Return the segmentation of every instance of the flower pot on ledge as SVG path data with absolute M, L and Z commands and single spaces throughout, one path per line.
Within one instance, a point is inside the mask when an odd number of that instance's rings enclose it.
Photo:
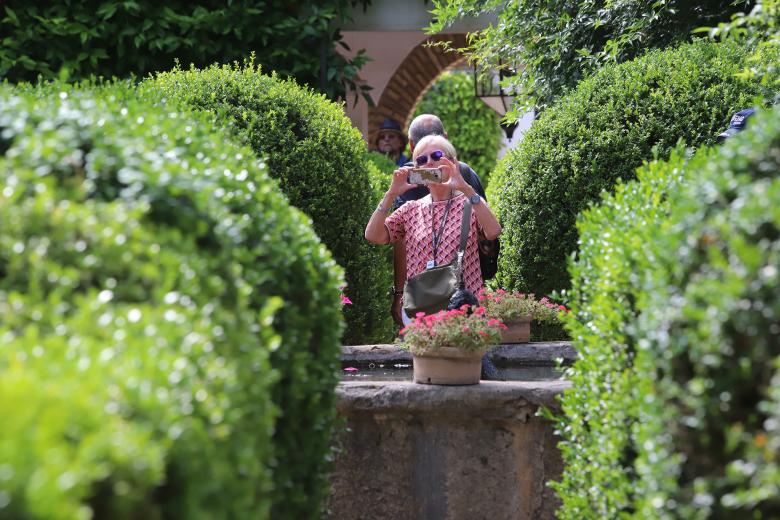
M 523 343 L 530 342 L 530 332 L 531 316 L 521 316 L 511 321 L 504 322 L 506 326 L 506 330 L 501 330 L 501 343 L 504 344 Z
M 474 351 L 468 351 L 453 347 L 441 347 L 436 349 L 422 350 L 411 348 L 413 360 L 413 378 L 415 383 L 442 385 L 470 385 L 479 383 L 481 372 L 481 360 L 485 352 L 484 350 Z

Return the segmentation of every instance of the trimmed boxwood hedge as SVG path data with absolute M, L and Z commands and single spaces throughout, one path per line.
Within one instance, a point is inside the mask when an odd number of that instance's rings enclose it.
M 247 142 L 258 155 L 266 158 L 271 175 L 279 180 L 282 189 L 292 204 L 311 217 L 316 232 L 345 271 L 347 286 L 345 292 L 354 304 L 344 307 L 347 327 L 343 340 L 344 344 L 361 344 L 388 341 L 392 338 L 392 321 L 388 310 L 387 289 L 391 281 L 382 269 L 376 268 L 387 261 L 381 250 L 364 241 L 363 230 L 374 208 L 369 177 L 366 171 L 366 146 L 358 130 L 353 127 L 340 106 L 291 81 L 261 74 L 252 64 L 245 66 L 213 66 L 203 70 L 193 68 L 162 73 L 142 84 L 142 91 L 160 91 L 169 102 L 209 111 L 234 134 Z
M 631 62 L 606 67 L 594 76 L 581 82 L 575 90 L 540 115 L 504 164 L 507 169 L 495 175 L 501 180 L 496 201 L 503 225 L 502 246 L 497 282 L 501 287 L 543 295 L 570 286 L 565 260 L 577 247 L 576 215 L 600 196 L 603 190 L 611 191 L 617 179 L 633 180 L 635 169 L 655 154 L 664 158 L 680 139 L 694 147 L 714 141 L 715 136 L 726 128 L 732 112 L 752 105 L 752 97 L 759 92 L 759 84 L 738 78 L 749 51 L 735 44 L 719 44 L 701 40 L 675 49 L 651 52 Z
M 566 325 L 579 357 L 565 375 L 572 385 L 562 398 L 563 417 L 557 418 L 558 432 L 563 440 L 559 443 L 565 466 L 562 481 L 552 484 L 562 501 L 558 518 L 574 520 L 613 518 L 632 511 L 633 503 L 642 492 L 637 482 L 635 463 L 637 449 L 634 431 L 640 419 L 657 410 L 646 385 L 654 372 L 644 373 L 635 368 L 636 339 L 630 326 L 638 312 L 637 303 L 641 277 L 655 259 L 649 249 L 661 222 L 668 215 L 668 194 L 679 186 L 687 160 L 684 147 L 673 150 L 668 162 L 655 162 L 638 169 L 636 181 L 617 184 L 614 195 L 605 196 L 601 204 L 585 211 L 579 216 L 577 224 L 581 237 L 581 247 L 578 259 L 571 264 L 572 288 L 569 294 L 570 313 Z
M 369 151 L 367 154 L 367 165 L 366 167 L 373 193 L 372 200 L 377 204 L 381 201 L 392 180 L 392 173 L 398 166 L 389 158 L 380 152 Z
M 647 280 L 638 335 L 642 349 L 656 368 L 656 392 L 666 411 L 664 423 L 649 425 L 649 429 L 667 432 L 654 443 L 643 443 L 639 452 L 651 489 L 659 491 L 650 501 L 663 503 L 660 512 L 682 518 L 779 518 L 780 512 L 780 321 L 780 109 L 755 115 L 748 130 L 730 140 L 719 152 L 690 175 L 691 181 L 672 197 L 670 218 L 654 245 L 658 261 Z M 670 453 L 679 466 L 652 464 Z M 648 437 L 641 427 L 638 434 Z
M 679 150 L 666 162 L 656 162 L 638 171 L 639 181 L 621 185 L 601 205 L 583 213 L 578 222 L 583 244 L 579 259 L 571 265 L 573 319 L 568 325 L 581 356 L 568 373 L 574 387 L 562 397 L 565 416 L 558 419 L 565 470 L 562 482 L 553 484 L 562 500 L 560 519 L 642 518 L 777 518 L 780 513 L 780 467 L 777 456 L 780 445 L 780 282 L 780 111 L 776 109 L 753 118 L 750 129 L 732 138 L 720 148 L 700 150 L 689 162 Z
M 133 88 L 121 84 L 78 90 L 61 85 L 23 92 L 0 86 L 0 310 L 0 411 L 4 418 L 0 436 L 0 518 L 128 518 L 151 517 L 222 518 L 268 518 L 273 510 L 296 510 L 301 518 L 317 516 L 325 492 L 341 326 L 338 292 L 342 273 L 311 229 L 309 219 L 289 205 L 250 149 L 229 143 L 204 115 L 156 108 L 135 98 Z

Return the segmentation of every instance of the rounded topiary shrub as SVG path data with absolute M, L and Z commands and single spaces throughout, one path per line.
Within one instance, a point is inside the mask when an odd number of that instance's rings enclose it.
M 379 152 L 369 151 L 367 154 L 367 170 L 372 189 L 372 200 L 377 204 L 381 201 L 392 180 L 392 175 L 397 166 L 390 158 Z
M 503 287 L 542 295 L 570 286 L 565 260 L 577 247 L 576 216 L 605 190 L 611 191 L 617 179 L 633 180 L 636 168 L 655 154 L 664 158 L 680 139 L 692 147 L 714 142 L 715 136 L 726 128 L 732 112 L 752 105 L 752 96 L 758 92 L 759 84 L 738 78 L 749 51 L 734 44 L 717 44 L 702 40 L 674 49 L 650 52 L 634 61 L 606 67 L 594 76 L 581 82 L 576 89 L 540 115 L 505 163 L 506 171 L 500 173 L 501 185 L 496 187 L 498 198 L 494 200 L 503 223 L 502 245 L 497 282 Z
M 384 253 L 364 240 L 363 231 L 375 206 L 372 200 L 371 185 L 365 166 L 366 146 L 358 130 L 353 127 L 340 106 L 291 81 L 261 74 L 254 66 L 227 66 L 162 73 L 144 83 L 140 89 L 155 95 L 161 94 L 171 106 L 181 105 L 209 111 L 236 136 L 246 141 L 258 155 L 267 159 L 270 174 L 277 179 L 291 203 L 311 217 L 315 231 L 345 271 L 347 285 L 345 293 L 353 303 L 344 308 L 347 327 L 343 340 L 345 344 L 373 343 L 392 340 L 392 325 L 387 298 L 387 288 L 391 282 L 377 266 L 387 262 Z
M 702 149 L 689 161 L 679 150 L 666 162 L 657 162 L 639 170 L 639 181 L 622 185 L 599 206 L 583 213 L 578 222 L 583 244 L 578 260 L 572 264 L 572 317 L 568 325 L 580 357 L 566 375 L 574 386 L 562 396 L 564 416 L 557 419 L 565 468 L 561 482 L 553 484 L 563 502 L 557 516 L 564 519 L 639 518 L 776 518 L 780 509 L 777 451 L 780 446 L 780 393 L 776 390 L 780 377 L 780 213 L 776 210 L 780 202 L 780 113 L 776 110 L 756 116 L 749 129 L 716 149 Z
M 0 457 L 3 469 L 1 516 L 11 518 L 269 518 L 274 510 L 296 510 L 299 517 L 316 516 L 323 496 L 332 425 L 341 322 L 338 294 L 340 270 L 312 231 L 309 219 L 290 206 L 250 149 L 229 143 L 205 116 L 157 108 L 138 100 L 126 84 L 78 90 L 62 85 L 23 93 L 0 87 L 0 336 L 4 340 L 0 355 Z
M 415 109 L 414 116 L 427 113 L 437 115 L 442 121 L 450 139 L 458 153 L 458 159 L 470 165 L 480 177 L 483 186 L 489 186 L 490 174 L 496 163 L 502 135 L 498 115 L 475 95 L 473 75 L 461 72 L 445 72 L 425 93 Z

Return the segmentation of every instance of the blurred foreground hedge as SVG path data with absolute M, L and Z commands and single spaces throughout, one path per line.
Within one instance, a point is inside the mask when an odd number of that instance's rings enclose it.
M 573 319 L 568 326 L 581 357 L 567 373 L 574 387 L 563 395 L 564 417 L 558 419 L 565 469 L 562 481 L 553 485 L 564 503 L 558 513 L 561 519 L 649 518 L 778 518 L 780 514 L 780 391 L 780 127 L 780 111 L 775 109 L 756 116 L 748 129 L 715 149 L 702 149 L 690 160 L 680 148 L 667 162 L 654 162 L 639 170 L 638 181 L 618 185 L 615 193 L 578 219 L 583 244 L 579 259 L 571 265 Z
M 154 107 L 137 100 L 125 84 L 80 90 L 50 86 L 23 93 L 0 87 L 0 359 L 0 518 L 269 518 L 272 510 L 290 508 L 304 517 L 316 517 L 324 494 L 341 328 L 338 292 L 342 273 L 310 228 L 310 221 L 287 203 L 250 149 L 230 144 L 204 116 Z

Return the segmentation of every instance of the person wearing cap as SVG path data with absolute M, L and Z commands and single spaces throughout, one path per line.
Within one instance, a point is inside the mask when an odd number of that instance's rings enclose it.
M 385 118 L 382 122 L 379 128 L 375 144 L 377 150 L 386 155 L 395 162 L 396 166 L 402 166 L 410 160 L 402 153 L 407 143 L 407 139 L 401 130 L 401 126 L 399 122 L 391 118 Z
M 750 108 L 738 111 L 731 118 L 728 128 L 716 137 L 716 142 L 721 143 L 730 137 L 743 130 L 747 127 L 748 119 L 755 113 L 755 109 Z

